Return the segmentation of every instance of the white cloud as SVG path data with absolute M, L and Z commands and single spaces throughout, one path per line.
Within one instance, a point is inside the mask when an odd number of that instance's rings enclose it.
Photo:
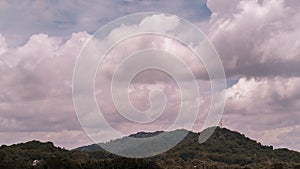
M 4 37 L 0 34 L 0 56 L 4 53 L 5 53 L 7 49 L 7 45 Z
M 155 15 L 145 18 L 140 22 L 139 27 L 141 27 L 141 29 L 147 29 L 148 31 L 151 30 L 155 32 L 166 32 L 170 30 L 172 30 L 178 26 L 180 21 L 179 22 L 179 18 L 173 15 L 174 16 L 167 16 L 163 14 L 157 14 L 159 15 Z
M 261 56 L 261 62 L 266 62 L 274 60 L 283 61 L 295 61 L 299 62 L 300 58 L 300 41 L 298 37 L 300 37 L 300 30 L 296 27 L 291 30 L 284 31 L 276 33 L 274 33 L 274 35 L 267 39 L 263 42 L 257 46 L 254 52 Z M 300 13 L 298 17 L 297 15 L 297 19 L 300 15 Z
M 295 135 L 299 129 L 300 92 L 299 67 L 299 43 L 297 38 L 299 34 L 299 7 L 295 1 L 272 0 L 268 1 L 229 1 L 209 0 L 208 4 L 213 13 L 208 27 L 204 25 L 208 30 L 209 36 L 219 52 L 225 66 L 226 74 L 233 77 L 242 77 L 237 83 L 228 89 L 228 100 L 225 111 L 224 118 L 225 126 L 236 129 L 267 144 L 273 144 L 277 146 L 286 146 L 300 150 Z M 90 36 L 87 32 L 74 33 L 66 42 L 62 37 L 55 37 L 44 34 L 35 34 L 22 46 L 7 48 L 6 40 L 0 36 L 0 86 L 0 120 L 1 138 L 7 138 L 0 143 L 8 143 L 30 139 L 53 140 L 58 144 L 70 147 L 80 144 L 87 143 L 83 134 L 79 131 L 80 127 L 73 109 L 71 94 L 71 80 L 75 61 L 83 44 Z M 210 101 L 209 92 L 209 82 L 200 80 L 206 75 L 203 66 L 192 57 L 189 52 L 169 40 L 147 36 L 132 39 L 120 45 L 115 52 L 111 53 L 97 78 L 101 83 L 96 83 L 99 106 L 103 105 L 108 119 L 123 132 L 129 134 L 133 128 L 131 123 L 127 123 L 119 116 L 111 113 L 117 111 L 108 97 L 110 90 L 107 79 L 111 76 L 118 63 L 123 57 L 140 48 L 153 47 L 161 47 L 183 58 L 198 76 L 202 94 L 200 109 L 204 111 L 200 114 L 195 130 L 200 128 L 208 110 Z M 168 113 L 160 119 L 159 123 L 147 125 L 135 125 L 134 130 L 151 130 L 166 129 L 172 120 L 179 104 L 179 92 L 174 83 L 164 75 L 147 72 L 139 77 L 131 87 L 131 96 L 134 105 L 140 109 L 145 109 L 149 106 L 148 97 L 148 91 L 152 88 L 160 88 L 166 91 L 170 99 Z M 87 25 L 97 25 L 99 13 L 90 10 L 84 15 L 74 16 L 67 12 L 60 21 L 73 21 L 74 17 L 80 17 L 74 20 Z M 117 38 L 118 32 L 132 32 L 144 26 L 149 26 L 148 20 L 144 20 L 140 25 L 131 26 L 125 25 L 111 33 L 111 38 Z M 170 17 L 163 31 L 168 31 L 177 25 L 177 18 Z M 43 14 L 43 18 L 50 20 L 57 15 L 50 9 Z M 167 16 L 160 16 L 152 19 L 158 19 L 154 27 L 162 23 L 160 19 Z M 115 9 L 107 7 L 111 11 L 104 11 L 103 16 L 109 15 Z M 109 133 L 102 133 L 104 138 L 109 138 Z M 294 138 L 287 141 L 283 136 Z M 38 9 L 44 4 L 35 4 Z M 182 72 L 177 67 L 173 71 Z M 97 8 L 96 4 L 91 8 Z
M 59 38 L 55 37 L 50 37 L 45 34 L 41 34 L 33 35 L 25 45 L 14 48 L 8 48 L 6 52 L 0 56 L 1 63 L 0 68 L 0 107 L 1 111 L 0 118 L 0 132 L 1 138 L 8 138 L 0 142 L 6 144 L 18 141 L 24 141 L 27 139 L 34 139 L 51 140 L 51 135 L 56 142 L 61 143 L 56 135 L 62 134 L 64 130 L 81 130 L 73 107 L 71 93 L 71 83 L 74 64 L 76 59 L 83 44 L 90 35 L 85 32 L 79 32 L 72 35 L 68 41 L 64 42 Z M 72 142 L 64 142 L 65 145 L 74 146 L 76 141 Z M 65 131 L 65 137 L 68 138 L 67 134 L 73 134 Z M 21 137 L 21 135 L 29 135 L 25 137 Z M 19 136 L 14 134 L 19 132 Z M 52 135 L 50 133 L 57 133 Z
M 142 1 L 136 0 L 132 1 L 118 0 L 111 1 L 103 0 L 94 0 L 84 1 L 76 0 L 72 1 L 68 0 L 62 1 L 39 1 L 25 0 L 18 2 L 17 1 L 1 0 L 0 5 L 0 31 L 6 38 L 9 43 L 9 46 L 17 46 L 24 43 L 31 35 L 39 33 L 45 33 L 51 36 L 58 36 L 66 38 L 74 32 L 86 31 L 90 33 L 94 32 L 108 22 L 117 18 L 134 13 L 149 12 L 161 12 L 175 14 L 181 17 L 191 19 L 195 21 L 207 20 L 210 14 L 210 13 L 205 4 L 205 0 L 190 1 L 180 0 L 173 0 L 171 4 L 170 2 L 161 0 L 157 1 Z
M 299 67 L 300 63 L 299 39 L 300 33 L 299 29 L 300 25 L 299 18 L 300 13 L 299 11 L 300 7 L 298 2 L 290 0 L 244 0 L 230 1 L 208 0 L 208 6 L 212 11 L 209 30 L 209 36 L 219 53 L 225 67 L 226 76 L 233 78 L 239 77 L 238 82 L 226 90 L 228 97 L 224 114 L 224 123 L 226 127 L 232 128 L 245 133 L 251 137 L 260 141 L 264 144 L 270 144 L 278 147 L 285 146 L 299 151 L 298 139 L 296 136 L 299 132 L 300 104 L 299 90 L 300 88 L 300 71 Z
M 299 103 L 300 99 L 299 94 L 300 96 L 299 88 L 300 90 L 300 78 L 299 77 L 295 78 L 274 78 L 270 79 L 268 78 L 255 80 L 254 78 L 249 79 L 241 78 L 237 83 L 227 90 L 228 100 L 228 106 L 230 110 L 234 110 L 237 112 L 242 111 L 239 113 L 271 113 L 275 114 L 279 112 L 280 113 L 292 113 L 294 112 L 299 113 L 300 105 Z
M 290 139 L 282 139 L 280 136 L 285 133 L 288 137 L 295 137 L 288 131 L 299 129 L 300 107 L 300 78 L 278 78 L 251 79 L 241 78 L 237 83 L 227 90 L 227 95 L 228 97 L 224 115 L 229 127 L 248 133 L 249 135 L 265 144 L 275 145 L 277 147 L 283 145 L 293 148 L 298 148 L 296 143 L 300 140 Z
M 296 18 L 299 18 L 298 6 L 286 6 L 285 0 L 264 0 L 260 2 L 255 0 L 244 0 L 239 2 L 235 1 L 225 5 L 230 6 L 229 10 L 224 10 L 220 8 L 221 5 L 216 2 L 218 1 L 209 1 L 208 3 L 213 13 L 212 18 L 210 21 L 211 27 L 210 26 L 209 36 L 219 53 L 221 57 L 226 70 L 226 75 L 231 76 L 239 75 L 246 76 L 292 76 L 299 75 L 299 69 L 296 69 L 297 66 L 292 64 L 300 64 L 299 57 L 300 53 L 299 48 L 299 41 L 297 38 L 300 34 L 299 28 L 300 24 Z M 281 64 L 282 70 L 278 71 L 277 68 Z
M 209 9 L 213 12 L 212 17 L 228 17 L 225 15 L 230 15 L 235 12 L 237 11 L 237 4 L 238 4 L 240 0 L 207 0 L 207 5 Z
M 54 141 L 57 135 L 64 133 L 67 135 L 72 133 L 62 131 L 67 130 L 78 130 L 80 127 L 73 106 L 71 92 L 71 80 L 76 58 L 79 54 L 81 48 L 90 35 L 85 32 L 73 33 L 69 40 L 65 41 L 62 38 L 50 36 L 46 34 L 38 34 L 32 35 L 24 45 L 13 48 L 9 48 L 5 54 L 1 55 L 1 59 L 2 63 L 0 73 L 6 76 L 0 76 L 0 109 L 4 111 L 0 116 L 1 120 L 0 127 L 2 136 L 9 138 L 13 141 L 23 141 L 24 139 L 15 137 L 14 133 L 32 133 L 25 139 L 31 139 L 35 137 L 44 140 L 53 138 Z M 123 132 L 128 134 L 142 130 L 158 130 L 167 129 L 175 119 L 180 102 L 180 92 L 173 81 L 165 75 L 152 73 L 149 73 L 146 78 L 142 76 L 136 80 L 131 92 L 132 101 L 135 106 L 141 109 L 145 108 L 149 104 L 148 97 L 150 89 L 156 88 L 160 88 L 164 90 L 168 96 L 169 100 L 166 111 L 167 113 L 160 118 L 158 122 L 147 125 L 142 125 L 129 123 L 118 115 L 109 97 L 109 89 L 110 85 L 106 79 L 111 76 L 114 71 L 123 57 L 138 49 L 150 47 L 158 47 L 169 51 L 185 60 L 197 71 L 201 63 L 197 66 L 194 60 L 186 56 L 192 57 L 191 52 L 186 50 L 183 46 L 163 37 L 143 36 L 131 39 L 120 45 L 115 51 L 111 53 L 104 66 L 99 71 L 103 70 L 99 77 L 100 84 L 95 84 L 103 89 L 99 91 L 99 100 L 105 108 L 108 120 Z M 164 15 L 160 15 L 147 18 L 138 25 L 123 26 L 111 32 L 109 38 L 116 38 L 120 32 L 133 32 L 137 29 L 142 29 L 149 24 L 150 20 L 155 21 L 156 24 L 161 25 L 162 17 L 168 21 L 168 26 L 163 27 L 164 31 L 168 31 L 174 29 L 178 23 L 178 18 Z M 200 82 L 202 88 L 207 88 L 210 84 L 205 82 Z M 174 72 L 181 73 L 180 68 L 172 67 Z M 47 133 L 57 133 L 52 135 L 44 135 Z M 73 141 L 67 144 L 79 144 Z M 109 133 L 106 133 L 105 138 L 109 138 Z M 109 44 L 109 40 L 101 43 Z M 91 117 L 92 121 L 96 121 L 95 117 Z M 168 60 L 161 60 L 167 63 Z M 2 143 L 9 142 L 3 140 Z M 184 78 L 184 74 L 180 77 Z

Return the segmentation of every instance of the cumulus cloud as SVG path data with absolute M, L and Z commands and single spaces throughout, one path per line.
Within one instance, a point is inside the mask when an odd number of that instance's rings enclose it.
M 204 0 L 200 0 L 189 2 L 182 0 L 173 0 L 171 4 L 167 1 L 147 1 L 133 0 L 135 1 L 117 0 L 113 1 L 99 0 L 80 1 L 80 0 L 68 1 L 30 0 L 25 0 L 20 2 L 16 1 L 2 0 L 0 3 L 0 31 L 7 39 L 10 46 L 17 46 L 26 42 L 32 34 L 42 33 L 46 33 L 51 36 L 59 36 L 66 39 L 74 32 L 86 31 L 92 33 L 108 22 L 112 20 L 129 14 L 145 12 L 163 12 L 173 14 L 195 21 L 207 20 L 211 12 L 207 8 Z
M 0 55 L 1 55 L 6 52 L 7 45 L 4 37 L 0 34 Z
M 251 79 L 241 78 L 237 83 L 227 90 L 227 101 L 224 116 L 225 121 L 230 127 L 238 129 L 247 133 L 252 137 L 258 139 L 263 143 L 277 146 L 284 145 L 296 149 L 298 145 L 295 143 L 297 139 L 279 139 L 284 135 L 289 135 L 293 138 L 293 133 L 289 131 L 297 131 L 299 127 L 300 109 L 300 95 L 299 91 L 300 85 L 300 77 L 288 78 L 277 77 L 275 78 L 267 78 L 259 79 L 249 78 Z
M 238 79 L 237 83 L 229 87 L 226 91 L 228 97 L 224 114 L 224 122 L 227 126 L 241 131 L 261 141 L 265 144 L 272 144 L 276 147 L 280 146 L 284 146 L 299 150 L 299 146 L 294 142 L 299 142 L 294 136 L 299 134 L 299 115 L 300 117 L 299 96 L 300 57 L 299 44 L 300 28 L 299 15 L 299 2 L 288 0 L 238 0 L 228 1 L 208 0 L 207 4 L 212 13 L 211 18 L 209 22 L 208 35 L 214 45 L 219 53 L 225 68 L 226 75 L 230 79 Z
M 168 65 L 170 71 L 178 76 L 180 78 L 174 80 L 187 82 L 188 83 L 193 83 L 193 79 L 186 75 L 183 67 L 178 67 L 174 66 L 174 60 L 182 59 L 195 74 L 195 76 L 199 77 L 206 72 L 199 59 L 185 46 L 174 40 L 166 37 L 150 34 L 131 37 L 117 44 L 112 48 L 99 66 L 96 83 L 96 91 L 99 105 L 108 121 L 117 129 L 127 133 L 142 130 L 167 130 L 175 120 L 180 106 L 180 91 L 176 85 L 176 82 L 168 75 L 160 71 L 155 71 L 151 70 L 145 71 L 140 74 L 133 80 L 128 93 L 131 103 L 139 109 L 146 110 L 149 106 L 149 92 L 153 89 L 159 89 L 165 92 L 168 101 L 163 115 L 158 118 L 154 123 L 146 124 L 137 124 L 129 121 L 120 115 L 114 106 L 111 94 L 111 82 L 113 74 L 118 68 L 119 64 L 129 56 L 137 51 L 151 48 L 155 48 L 167 51 L 175 57 L 162 58 L 158 61 L 163 65 Z M 179 21 L 177 17 L 160 14 L 144 18 L 138 25 L 123 25 L 111 31 L 105 41 L 99 43 L 103 45 L 108 44 L 119 39 L 122 34 L 127 34 L 142 30 L 146 27 L 151 30 L 155 31 L 159 30 L 164 32 L 173 31 L 177 26 Z M 210 83 L 205 81 L 199 80 L 202 91 L 207 91 L 209 87 Z M 129 65 L 122 73 L 123 77 L 124 77 L 134 68 L 133 65 Z M 194 100 L 186 100 L 186 105 L 193 104 Z M 154 25 L 161 25 L 162 20 L 166 23 L 163 27 L 153 26 Z M 182 128 L 185 124 L 178 124 L 174 128 Z M 96 120 L 95 116 L 86 117 L 92 121 Z M 131 129 L 124 127 L 125 126 L 131 126 Z M 200 94 L 208 95 L 204 92 Z M 119 81 L 119 83 L 123 83 L 123 81 Z M 193 95 L 194 93 L 189 94 Z
M 25 45 L 17 48 L 12 48 L 1 56 L 1 74 L 6 74 L 6 76 L 1 76 L 2 97 L 6 98 L 13 101 L 27 101 L 41 99 L 50 96 L 54 97 L 67 92 L 66 88 L 70 88 L 71 83 L 72 67 L 82 45 L 89 35 L 83 32 L 84 33 L 73 34 L 71 39 L 62 44 L 61 39 L 43 34 L 33 35 Z M 5 86 L 9 87 L 7 91 Z
M 15 21 L 5 26 L 1 23 L 0 30 L 1 34 L 6 36 L 0 36 L 0 134 L 2 143 L 11 143 L 30 139 L 53 140 L 57 143 L 69 147 L 90 143 L 80 127 L 72 104 L 71 87 L 71 81 L 74 64 L 84 42 L 90 37 L 90 33 L 82 32 L 74 33 L 67 39 L 59 33 L 65 34 L 79 30 L 92 30 L 105 20 L 115 18 L 124 13 L 134 12 L 146 5 L 149 12 L 155 6 L 160 6 L 166 12 L 170 11 L 190 19 L 202 12 L 193 7 L 189 14 L 185 10 L 181 12 L 178 8 L 183 6 L 188 8 L 202 4 L 197 1 L 190 2 L 182 1 L 174 3 L 163 1 L 141 1 L 132 6 L 132 1 L 117 2 L 125 7 L 122 12 L 115 14 L 117 6 L 107 1 L 92 6 L 87 2 L 77 2 L 69 5 L 70 9 L 63 9 L 70 2 L 66 1 L 61 2 L 60 8 L 52 8 L 58 4 L 49 5 L 46 1 L 30 3 L 24 2 L 18 6 L 32 6 L 34 10 L 31 14 L 21 10 L 23 15 L 30 15 L 29 19 L 18 23 L 14 14 L 7 12 L 3 21 L 0 16 L 0 21 L 6 23 L 11 20 Z M 227 102 L 224 114 L 224 126 L 238 130 L 266 144 L 272 144 L 276 146 L 283 146 L 299 150 L 298 139 L 299 132 L 300 100 L 299 37 L 299 2 L 291 0 L 271 0 L 267 1 L 241 0 L 226 1 L 220 0 L 208 0 L 207 4 L 212 12 L 211 18 L 205 27 L 209 37 L 219 53 L 224 65 L 227 77 L 238 82 L 226 89 L 227 97 Z M 122 59 L 136 50 L 152 47 L 159 47 L 175 54 L 185 61 L 195 74 L 200 88 L 200 113 L 193 129 L 197 131 L 201 128 L 210 106 L 210 83 L 207 79 L 207 74 L 200 62 L 196 62 L 192 54 L 182 46 L 170 39 L 148 35 L 128 39 L 115 47 L 101 66 L 98 72 L 96 82 L 96 94 L 99 105 L 103 107 L 104 113 L 108 121 L 125 134 L 129 134 L 138 130 L 159 130 L 166 129 L 174 119 L 180 103 L 179 89 L 173 79 L 163 73 L 155 71 L 146 71 L 138 75 L 132 83 L 128 92 L 133 105 L 140 110 L 145 110 L 150 107 L 148 98 L 150 89 L 160 89 L 166 93 L 168 100 L 166 112 L 157 122 L 145 125 L 131 123 L 119 115 L 110 98 L 110 79 Z M 120 32 L 132 32 L 150 26 L 157 30 L 156 25 L 161 25 L 161 20 L 166 15 L 158 15 L 155 17 L 147 18 L 138 25 L 124 25 L 112 31 L 107 39 L 117 39 Z M 24 44 L 13 47 L 6 47 L 15 42 L 6 39 L 18 39 L 18 32 L 23 35 L 32 35 Z M 171 17 L 163 29 L 167 32 L 177 25 L 176 17 Z M 100 134 L 104 140 L 116 137 L 104 131 Z M 4 1 L 0 4 L 0 9 L 10 9 L 11 4 Z M 18 25 L 25 25 L 24 32 L 20 30 L 9 30 L 8 28 L 22 28 Z M 182 69 L 174 67 L 174 71 L 180 74 Z M 46 29 L 51 31 L 47 33 L 39 33 Z M 87 117 L 95 121 L 96 117 Z M 98 10 L 105 8 L 111 10 Z M 170 4 L 170 9 L 165 6 Z M 185 78 L 184 74 L 180 77 Z
M 283 115 L 288 113 L 291 117 L 299 116 L 300 102 L 299 92 L 300 84 L 300 78 L 298 77 L 296 78 L 282 78 L 264 79 L 256 80 L 253 78 L 249 79 L 241 78 L 237 83 L 227 90 L 227 94 L 228 98 L 227 101 L 228 113 L 251 114 L 259 115 L 268 114 L 276 115 L 277 114 L 281 114 Z M 288 119 L 286 120 L 291 120 L 290 122 L 280 123 L 283 125 L 294 125 L 298 123 L 294 118 Z
M 297 68 L 300 63 L 299 58 L 300 54 L 299 41 L 297 37 L 299 37 L 300 33 L 299 27 L 300 25 L 296 18 L 299 16 L 298 7 L 290 6 L 283 0 L 257 1 L 252 0 L 248 1 L 232 1 L 226 5 L 231 6 L 227 10 L 220 8 L 221 4 L 217 4 L 217 1 L 208 1 L 208 6 L 213 12 L 212 17 L 210 21 L 211 27 L 210 26 L 209 36 L 220 54 L 228 76 L 233 76 L 237 75 L 246 76 L 299 76 L 299 69 Z
M 0 56 L 0 82 L 0 108 L 1 112 L 0 117 L 1 122 L 0 127 L 1 138 L 10 138 L 15 137 L 13 141 L 22 141 L 22 137 L 18 137 L 13 133 L 21 133 L 23 134 L 33 132 L 24 138 L 31 139 L 39 139 L 46 140 L 42 137 L 48 132 L 54 135 L 59 135 L 62 130 L 67 133 L 82 132 L 74 111 L 71 94 L 71 83 L 74 64 L 80 49 L 90 35 L 84 32 L 72 34 L 69 40 L 63 42 L 61 38 L 51 37 L 45 34 L 41 34 L 33 35 L 25 45 L 15 48 L 9 48 Z M 2 140 L 2 143 L 7 143 L 7 140 Z M 58 137 L 53 138 L 59 142 Z
M 7 75 L 0 77 L 1 82 L 0 87 L 0 107 L 2 111 L 0 117 L 1 121 L 0 128 L 3 135 L 7 134 L 7 138 L 13 138 L 12 133 L 28 133 L 33 132 L 25 139 L 36 138 L 45 139 L 45 133 L 49 132 L 53 134 L 53 138 L 57 143 L 57 135 L 61 135 L 61 133 L 70 134 L 75 133 L 80 131 L 80 126 L 73 107 L 71 92 L 71 80 L 76 58 L 79 54 L 81 48 L 90 35 L 85 32 L 74 33 L 67 41 L 60 37 L 50 36 L 46 34 L 36 34 L 31 36 L 26 44 L 13 48 L 9 48 L 1 57 L 1 61 L 0 74 Z M 131 123 L 118 114 L 111 99 L 109 99 L 110 93 L 110 81 L 106 79 L 111 78 L 114 72 L 124 57 L 139 49 L 153 48 L 154 47 L 169 51 L 185 60 L 195 72 L 204 71 L 204 67 L 200 68 L 201 62 L 195 63 L 194 54 L 176 41 L 163 37 L 147 35 L 130 39 L 115 47 L 105 61 L 104 66 L 100 65 L 99 74 L 97 77 L 96 90 L 100 106 L 104 107 L 104 114 L 109 122 L 116 128 L 127 134 L 142 130 L 146 131 L 157 130 L 166 130 L 175 120 L 180 104 L 180 91 L 174 80 L 164 73 L 152 71 L 146 71 L 136 78 L 131 86 L 129 95 L 134 106 L 141 110 L 146 109 L 149 104 L 148 96 L 151 89 L 160 89 L 165 92 L 168 98 L 166 112 L 157 122 L 145 125 Z M 162 31 L 166 32 L 175 28 L 178 24 L 178 18 L 173 16 L 159 15 L 154 15 L 153 17 L 145 18 L 140 24 L 136 25 L 122 26 L 112 31 L 102 45 L 110 44 L 113 39 L 117 39 L 120 33 L 124 32 L 134 32 L 138 29 L 142 30 L 146 27 L 153 26 L 153 30 L 159 28 L 150 24 L 155 23 L 160 26 L 163 20 L 168 20 L 168 26 L 164 26 Z M 182 74 L 180 77 L 188 83 L 190 79 L 184 79 L 185 75 L 181 73 L 181 68 L 173 67 L 172 70 L 177 74 Z M 209 87 L 209 82 L 198 80 L 205 92 Z M 109 138 L 109 133 L 105 133 L 105 127 L 101 133 L 101 141 L 107 141 L 103 139 Z M 90 118 L 92 127 L 93 122 L 97 123 L 97 118 L 86 115 Z M 182 128 L 186 124 L 179 124 L 174 128 L 178 127 Z M 162 62 L 166 63 L 170 60 L 163 59 Z M 182 104 L 189 104 L 189 101 Z M 110 135 L 111 138 L 117 137 Z M 204 91 L 202 94 L 207 95 Z

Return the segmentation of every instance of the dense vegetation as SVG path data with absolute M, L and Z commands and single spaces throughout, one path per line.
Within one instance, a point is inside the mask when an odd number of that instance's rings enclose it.
M 0 151 L 0 169 L 140 169 L 170 169 L 181 168 L 185 169 L 194 168 L 219 169 L 259 168 L 264 168 L 279 169 L 283 168 L 300 169 L 300 153 L 286 149 L 275 149 L 271 146 L 264 146 L 257 142 L 248 138 L 241 134 L 227 129 L 218 127 L 209 140 L 202 144 L 198 143 L 199 133 L 189 132 L 185 139 L 175 147 L 166 153 L 151 158 L 143 159 L 132 159 L 119 157 L 106 152 L 97 145 L 92 145 L 79 148 L 71 151 L 56 147 L 51 142 L 43 143 L 35 141 L 8 146 L 1 146 Z M 150 133 L 140 132 L 130 137 L 150 137 L 161 132 Z M 35 167 L 32 165 L 34 160 L 38 160 Z

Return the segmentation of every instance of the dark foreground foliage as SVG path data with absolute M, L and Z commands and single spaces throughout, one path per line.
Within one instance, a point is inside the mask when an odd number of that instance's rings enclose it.
M 79 148 L 71 151 L 56 147 L 50 142 L 42 143 L 38 141 L 34 141 L 8 146 L 1 146 L 0 151 L 0 169 L 174 169 L 178 168 L 187 169 L 197 168 L 202 169 L 248 169 L 252 168 L 267 169 L 300 169 L 300 153 L 286 149 L 275 149 L 271 146 L 264 146 L 257 142 L 248 138 L 240 133 L 223 128 L 218 127 L 209 140 L 202 144 L 198 143 L 199 133 L 190 132 L 182 142 L 166 153 L 151 158 L 143 159 L 132 159 L 119 157 L 106 152 L 97 145 L 92 145 Z M 146 133 L 142 132 L 131 136 L 136 137 L 150 137 L 160 133 Z M 38 160 L 34 165 L 33 160 Z

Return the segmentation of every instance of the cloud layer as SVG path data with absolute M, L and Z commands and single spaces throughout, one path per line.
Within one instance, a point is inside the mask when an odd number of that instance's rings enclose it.
M 208 5 L 211 9 L 213 13 L 210 22 L 211 26 L 209 32 L 209 37 L 213 42 L 221 56 L 228 76 L 237 76 L 237 75 L 250 77 L 285 76 L 289 77 L 294 76 L 299 76 L 300 69 L 298 68 L 300 63 L 299 58 L 299 41 L 297 37 L 300 37 L 299 22 L 295 19 L 299 17 L 298 6 L 287 6 L 285 1 L 281 0 L 260 1 L 262 2 L 250 0 L 251 1 L 233 1 L 227 5 L 232 6 L 225 10 L 221 10 L 216 1 L 208 1 Z
M 209 0 L 207 3 L 212 12 L 209 31 L 209 36 L 219 53 L 225 67 L 226 73 L 229 79 L 239 78 L 238 82 L 227 90 L 228 98 L 224 115 L 225 123 L 229 127 L 240 130 L 261 141 L 266 144 L 271 144 L 293 148 L 299 151 L 299 139 L 295 138 L 295 135 L 299 135 L 299 118 L 300 114 L 299 103 L 299 89 L 300 85 L 299 78 L 300 53 L 299 49 L 300 24 L 297 18 L 299 18 L 299 4 L 294 1 L 275 0 L 265 1 L 246 0 L 240 1 L 229 1 L 231 2 Z
M 200 0 L 189 2 L 182 0 L 173 0 L 171 4 L 167 1 L 127 0 L 116 0 L 112 1 L 102 0 L 89 0 L 85 1 L 75 0 L 54 1 L 46 0 L 26 0 L 22 1 L 8 0 L 2 0 L 0 3 L 0 31 L 6 38 L 10 46 L 17 46 L 26 42 L 31 35 L 41 33 L 46 33 L 51 36 L 58 36 L 66 39 L 74 32 L 86 31 L 92 33 L 105 24 L 110 21 L 129 14 L 145 12 L 161 12 L 175 14 L 193 21 L 199 22 L 208 18 L 210 14 L 204 0 Z
M 76 117 L 72 103 L 71 88 L 71 83 L 73 70 L 73 66 L 76 58 L 82 45 L 89 36 L 86 32 L 78 33 L 72 35 L 69 40 L 63 43 L 60 38 L 50 37 L 45 34 L 41 34 L 33 35 L 25 45 L 20 47 L 7 49 L 7 52 L 1 55 L 0 66 L 0 89 L 0 108 L 1 112 L 0 119 L 1 123 L 0 132 L 3 137 L 8 139 L 1 139 L 2 143 L 10 143 L 14 141 L 19 141 L 29 139 L 40 139 L 44 140 L 52 136 L 57 139 L 53 140 L 67 146 L 75 145 L 65 138 L 72 137 L 76 133 L 74 137 L 79 135 L 83 135 L 82 139 L 87 140 L 84 136 Z M 26 135 L 26 133 L 29 135 L 25 137 L 17 137 L 17 135 Z M 70 133 L 70 135 L 64 135 L 60 133 Z M 58 135 L 64 136 L 59 140 Z M 80 139 L 73 139 L 77 141 L 80 142 Z
M 0 18 L 0 48 L 0 126 L 1 145 L 33 139 L 52 140 L 64 147 L 71 148 L 91 142 L 81 129 L 73 107 L 71 92 L 71 83 L 74 65 L 81 48 L 90 35 L 87 31 L 94 31 L 100 24 L 127 13 L 138 12 L 140 7 L 148 11 L 158 8 L 166 12 L 172 13 L 188 18 L 197 24 L 207 15 L 194 6 L 200 6 L 204 9 L 202 1 L 191 3 L 180 1 L 172 3 L 170 7 L 163 1 L 140 1 L 131 7 L 132 1 L 104 2 L 91 6 L 87 3 L 77 2 L 69 5 L 69 9 L 53 8 L 59 4 L 53 4 L 49 6 L 47 1 L 22 2 L 18 7 L 11 2 L 0 1 L 0 9 L 9 13 Z M 205 28 L 209 38 L 215 46 L 222 60 L 228 80 L 233 82 L 226 91 L 227 95 L 227 101 L 223 119 L 224 126 L 238 130 L 266 144 L 300 150 L 299 144 L 300 126 L 299 122 L 300 114 L 300 49 L 300 21 L 300 3 L 290 0 L 265 0 L 261 1 L 249 0 L 234 1 L 208 0 L 207 5 L 212 13 L 209 21 L 200 24 Z M 170 51 L 176 52 L 190 65 L 197 77 L 201 95 L 199 99 L 201 103 L 198 122 L 194 130 L 200 129 L 209 109 L 210 98 L 209 93 L 210 84 L 206 78 L 206 72 L 203 66 L 192 57 L 190 52 L 170 40 L 159 37 L 147 36 L 131 39 L 121 44 L 114 50 L 104 66 L 99 71 L 96 83 L 96 92 L 99 104 L 103 106 L 107 114 L 107 118 L 126 134 L 133 132 L 137 129 L 149 130 L 166 129 L 174 119 L 174 114 L 179 104 L 179 89 L 169 76 L 160 72 L 144 72 L 138 76 L 130 87 L 130 97 L 133 104 L 140 110 L 146 110 L 149 106 L 148 98 L 150 89 L 157 88 L 162 89 L 167 95 L 169 99 L 167 112 L 158 123 L 146 126 L 138 125 L 133 129 L 132 123 L 128 123 L 117 115 L 111 100 L 107 98 L 109 90 L 109 80 L 122 56 L 142 47 L 161 47 Z M 18 23 L 15 14 L 8 12 L 9 8 L 27 16 L 23 22 Z M 133 31 L 137 28 L 125 26 L 113 31 Z M 28 5 L 35 9 L 31 12 L 18 9 Z M 108 133 L 102 132 L 103 141 L 113 137 Z M 25 44 L 17 45 L 18 38 L 25 39 L 29 37 Z M 177 21 L 171 19 L 166 28 L 175 26 Z M 121 5 L 125 6 L 120 13 L 114 13 Z M 188 9 L 176 12 L 182 5 Z M 65 7 L 68 1 L 62 1 L 60 6 Z M 161 17 L 157 17 L 157 23 L 161 25 Z M 25 25 L 21 31 L 19 25 Z M 77 32 L 72 34 L 66 38 L 70 32 Z M 9 19 L 16 22 L 8 23 Z M 147 19 L 142 24 L 147 25 Z M 77 7 L 79 3 L 81 8 Z M 144 6 L 149 3 L 148 7 Z

